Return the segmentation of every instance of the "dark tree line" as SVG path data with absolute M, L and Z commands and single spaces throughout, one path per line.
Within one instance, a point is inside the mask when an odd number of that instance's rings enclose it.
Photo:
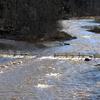
M 0 0 L 0 30 L 5 30 L 9 32 L 10 34 L 11 35 L 22 36 L 22 37 L 26 35 L 28 37 L 33 37 L 33 39 L 38 38 L 36 37 L 41 38 L 45 36 L 46 37 L 50 36 L 52 32 L 54 32 L 56 29 L 56 22 L 60 17 L 60 13 L 62 8 L 61 1 L 62 0 Z
M 69 16 L 99 16 L 100 14 L 100 0 L 63 0 L 64 9 L 65 13 Z
M 56 34 L 54 34 L 56 30 L 57 26 L 57 20 L 61 19 L 63 15 L 64 16 L 67 15 L 68 17 L 79 16 L 100 15 L 99 10 L 100 12 L 100 0 L 0 0 L 0 36 L 4 34 L 7 36 L 11 35 L 17 38 L 20 38 L 18 37 L 19 35 L 22 39 L 24 35 L 25 36 L 30 38 L 30 37 L 34 40 L 38 38 L 47 37 L 51 37 Z

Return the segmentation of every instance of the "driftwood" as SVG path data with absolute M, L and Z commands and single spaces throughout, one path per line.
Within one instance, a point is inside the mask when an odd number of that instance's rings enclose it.
M 79 54 L 67 53 L 56 53 L 55 52 L 54 57 L 66 57 L 66 58 L 70 57 L 74 58 L 74 57 L 87 58 L 87 57 L 92 58 L 100 58 L 100 54 L 95 53 L 97 54 Z
M 0 58 L 1 57 L 7 58 L 5 57 L 10 58 L 33 58 L 35 57 L 27 53 L 17 53 L 9 54 L 3 53 L 5 54 L 0 54 Z

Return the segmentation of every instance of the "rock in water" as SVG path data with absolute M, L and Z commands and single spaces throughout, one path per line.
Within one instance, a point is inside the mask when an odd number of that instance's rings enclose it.
M 91 58 L 85 58 L 84 61 L 91 61 Z

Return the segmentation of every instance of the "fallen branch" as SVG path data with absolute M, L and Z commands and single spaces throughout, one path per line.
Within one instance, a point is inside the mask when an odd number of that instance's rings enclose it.
M 57 53 L 53 55 L 55 56 L 53 57 L 66 57 L 66 58 L 70 57 L 74 58 L 74 57 L 87 58 L 87 57 L 92 58 L 100 58 L 100 54 L 95 53 L 97 54 L 77 54 L 65 53 Z

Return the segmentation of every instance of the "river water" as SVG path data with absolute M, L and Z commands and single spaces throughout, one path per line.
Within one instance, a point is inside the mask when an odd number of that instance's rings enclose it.
M 72 58 L 68 59 L 64 58 L 58 58 L 60 57 L 55 58 L 54 55 L 56 53 L 63 53 L 84 54 L 96 54 L 94 53 L 100 54 L 100 35 L 90 32 L 87 31 L 87 29 L 81 27 L 88 26 L 97 26 L 100 24 L 95 23 L 94 24 L 92 19 L 83 19 L 79 20 L 67 20 L 59 21 L 59 22 L 62 26 L 62 31 L 64 31 L 72 35 L 77 37 L 78 38 L 70 41 L 66 41 L 60 42 L 58 41 L 45 43 L 36 45 L 22 42 L 17 42 L 9 40 L 0 40 L 0 43 L 3 43 L 8 45 L 12 45 L 17 48 L 17 51 L 24 52 L 29 52 L 33 58 L 29 58 L 17 59 L 23 62 L 19 64 L 14 64 L 5 68 L 6 69 L 1 68 L 0 79 L 0 100 L 100 100 L 100 59 L 94 58 L 91 59 L 91 61 L 87 62 L 82 59 L 77 58 L 72 59 Z M 11 53 L 16 51 L 16 49 L 12 50 L 7 50 Z M 63 43 L 68 43 L 71 45 L 63 45 Z M 6 50 L 1 50 L 0 52 L 6 52 Z

